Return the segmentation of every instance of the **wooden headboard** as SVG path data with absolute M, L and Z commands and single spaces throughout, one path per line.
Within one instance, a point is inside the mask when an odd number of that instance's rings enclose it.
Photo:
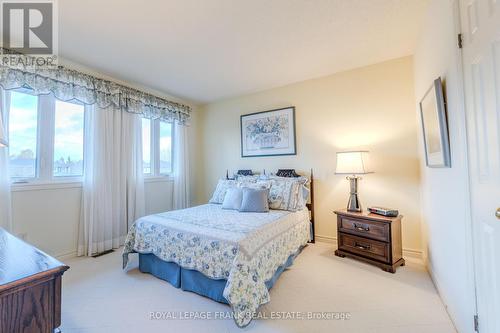
M 237 171 L 237 175 L 244 176 L 250 176 L 254 175 L 253 171 L 250 169 L 245 169 L 243 170 L 239 170 Z
M 283 177 L 294 177 L 296 178 L 301 176 L 296 173 L 295 169 L 279 169 L 276 174 L 276 176 Z
M 244 169 L 242 170 L 238 170 L 236 174 L 236 175 L 241 176 L 253 176 L 254 174 L 252 170 L 250 169 Z M 229 170 L 226 170 L 226 179 L 234 179 L 229 177 Z

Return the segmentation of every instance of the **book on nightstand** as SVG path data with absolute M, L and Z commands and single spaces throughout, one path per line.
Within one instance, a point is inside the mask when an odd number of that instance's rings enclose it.
M 374 207 L 369 207 L 368 210 L 371 213 L 384 216 L 391 217 L 396 217 L 399 215 L 399 211 L 398 210 L 381 207 L 377 206 L 372 206 Z

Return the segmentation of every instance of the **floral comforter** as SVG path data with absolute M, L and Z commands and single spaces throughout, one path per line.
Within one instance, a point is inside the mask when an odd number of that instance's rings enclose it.
M 295 212 L 272 210 L 268 213 L 242 213 L 231 210 L 223 210 L 218 204 L 208 204 L 195 207 L 148 216 L 138 219 L 130 229 L 125 244 L 123 255 L 123 269 L 127 265 L 129 253 L 151 253 L 164 261 L 173 262 L 184 268 L 196 270 L 213 279 L 228 279 L 223 294 L 232 308 L 235 322 L 240 328 L 249 324 L 260 305 L 269 302 L 270 298 L 265 282 L 273 276 L 278 267 L 284 264 L 290 255 L 294 253 L 310 239 L 310 226 L 308 210 Z

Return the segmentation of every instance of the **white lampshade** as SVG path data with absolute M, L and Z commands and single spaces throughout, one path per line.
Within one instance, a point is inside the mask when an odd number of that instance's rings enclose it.
M 0 113 L 0 147 L 6 147 L 8 146 L 8 142 L 5 129 L 4 129 L 2 117 L 1 112 Z
M 338 152 L 336 158 L 337 162 L 336 167 L 336 174 L 349 174 L 353 175 L 358 174 L 364 174 L 371 173 L 369 165 L 369 151 L 350 151 L 348 152 Z

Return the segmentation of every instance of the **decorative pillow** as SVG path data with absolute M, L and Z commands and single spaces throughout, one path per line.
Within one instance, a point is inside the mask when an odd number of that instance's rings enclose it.
M 275 180 L 298 182 L 302 184 L 307 184 L 309 180 L 307 178 L 303 176 L 293 177 L 286 177 L 274 175 L 268 176 L 270 177 L 268 178 L 272 180 L 274 179 Z
M 270 178 L 271 177 L 267 174 L 264 173 L 259 175 L 259 180 L 269 180 Z
M 222 204 L 223 201 L 227 190 L 232 187 L 236 187 L 236 181 L 234 180 L 220 179 L 214 192 L 212 197 L 209 201 L 209 203 Z
M 268 189 L 271 188 L 271 182 L 269 181 L 264 180 L 260 180 L 258 181 L 250 182 L 238 181 L 237 186 L 241 188 L 264 189 Z
M 260 189 L 242 188 L 243 193 L 241 205 L 240 212 L 269 212 L 269 206 L 268 201 L 269 189 Z
M 295 211 L 300 208 L 299 199 L 299 191 L 304 184 L 308 180 L 301 177 L 296 178 L 278 177 L 275 176 L 271 177 L 270 176 L 271 186 L 269 198 L 270 208 L 273 209 L 282 210 Z
M 310 189 L 305 186 L 306 185 L 301 185 L 299 189 L 297 205 L 296 209 L 299 210 L 301 210 L 305 208 L 307 203 L 308 198 L 310 193 Z
M 222 209 L 228 209 L 239 210 L 241 207 L 243 193 L 243 189 L 241 188 L 234 187 L 227 189 L 222 205 Z
M 246 176 L 237 175 L 235 179 L 237 180 L 238 186 L 243 187 L 244 187 L 247 185 L 249 185 L 257 182 L 259 178 L 259 176 L 258 175 L 254 175 Z

